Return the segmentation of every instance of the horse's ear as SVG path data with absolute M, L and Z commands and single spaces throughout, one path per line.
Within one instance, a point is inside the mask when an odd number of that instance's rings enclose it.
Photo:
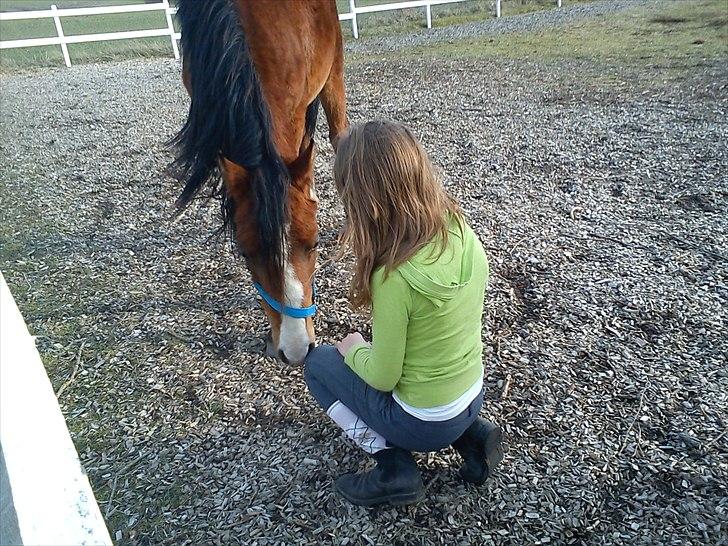
M 249 174 L 247 170 L 241 166 L 221 156 L 218 163 L 222 176 L 228 190 L 236 199 L 240 200 L 244 198 L 248 198 L 251 187 Z
M 294 184 L 304 179 L 313 169 L 314 151 L 314 140 L 310 139 L 309 145 L 301 150 L 298 158 L 288 165 L 288 168 L 291 180 Z

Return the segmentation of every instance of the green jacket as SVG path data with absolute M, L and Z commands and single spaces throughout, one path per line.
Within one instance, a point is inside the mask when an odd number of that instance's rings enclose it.
M 358 376 L 375 389 L 387 392 L 394 391 L 402 401 L 414 407 L 429 408 L 444 405 L 454 401 L 476 382 L 482 372 L 482 352 L 481 329 L 484 295 L 489 273 L 488 262 L 482 245 L 469 226 L 463 225 L 462 233 L 457 221 L 453 219 L 449 231 L 448 246 L 440 257 L 433 261 L 433 251 L 441 247 L 433 240 L 385 278 L 383 268 L 376 269 L 371 278 L 372 298 L 372 344 L 356 344 L 345 354 L 345 361 Z

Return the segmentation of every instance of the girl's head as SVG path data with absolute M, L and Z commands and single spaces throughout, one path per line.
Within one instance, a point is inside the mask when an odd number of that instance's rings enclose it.
M 460 215 L 460 208 L 445 191 L 421 145 L 410 131 L 401 124 L 385 121 L 374 121 L 352 127 L 349 132 L 338 144 L 334 168 L 335 183 L 347 216 L 347 223 L 343 235 L 343 242 L 350 245 L 357 259 L 350 295 L 354 308 L 371 303 L 370 278 L 373 271 L 383 265 L 387 273 L 408 259 L 439 234 L 443 250 L 447 241 L 449 213 Z

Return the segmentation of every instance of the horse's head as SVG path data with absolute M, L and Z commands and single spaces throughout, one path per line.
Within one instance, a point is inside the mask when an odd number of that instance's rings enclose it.
M 261 193 L 256 191 L 246 170 L 228 160 L 222 160 L 222 168 L 227 191 L 232 200 L 235 237 L 246 262 L 271 327 L 271 334 L 267 344 L 267 353 L 287 363 L 301 363 L 315 342 L 313 319 L 316 308 L 314 304 L 314 278 L 318 239 L 318 230 L 316 221 L 317 201 L 313 183 L 313 142 L 296 160 L 287 166 L 291 181 L 287 191 L 287 201 L 286 222 L 282 229 L 282 244 L 279 252 L 264 245 L 265 230 L 279 227 L 266 225 L 259 212 Z

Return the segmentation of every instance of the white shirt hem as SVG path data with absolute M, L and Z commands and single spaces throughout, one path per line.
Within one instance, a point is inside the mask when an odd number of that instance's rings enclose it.
M 452 402 L 441 406 L 426 408 L 418 408 L 407 404 L 401 400 L 394 391 L 392 395 L 396 403 L 407 413 L 418 419 L 424 421 L 437 422 L 449 420 L 457 416 L 465 410 L 481 392 L 483 387 L 483 374 L 481 374 L 478 380 L 467 390 L 462 395 Z

